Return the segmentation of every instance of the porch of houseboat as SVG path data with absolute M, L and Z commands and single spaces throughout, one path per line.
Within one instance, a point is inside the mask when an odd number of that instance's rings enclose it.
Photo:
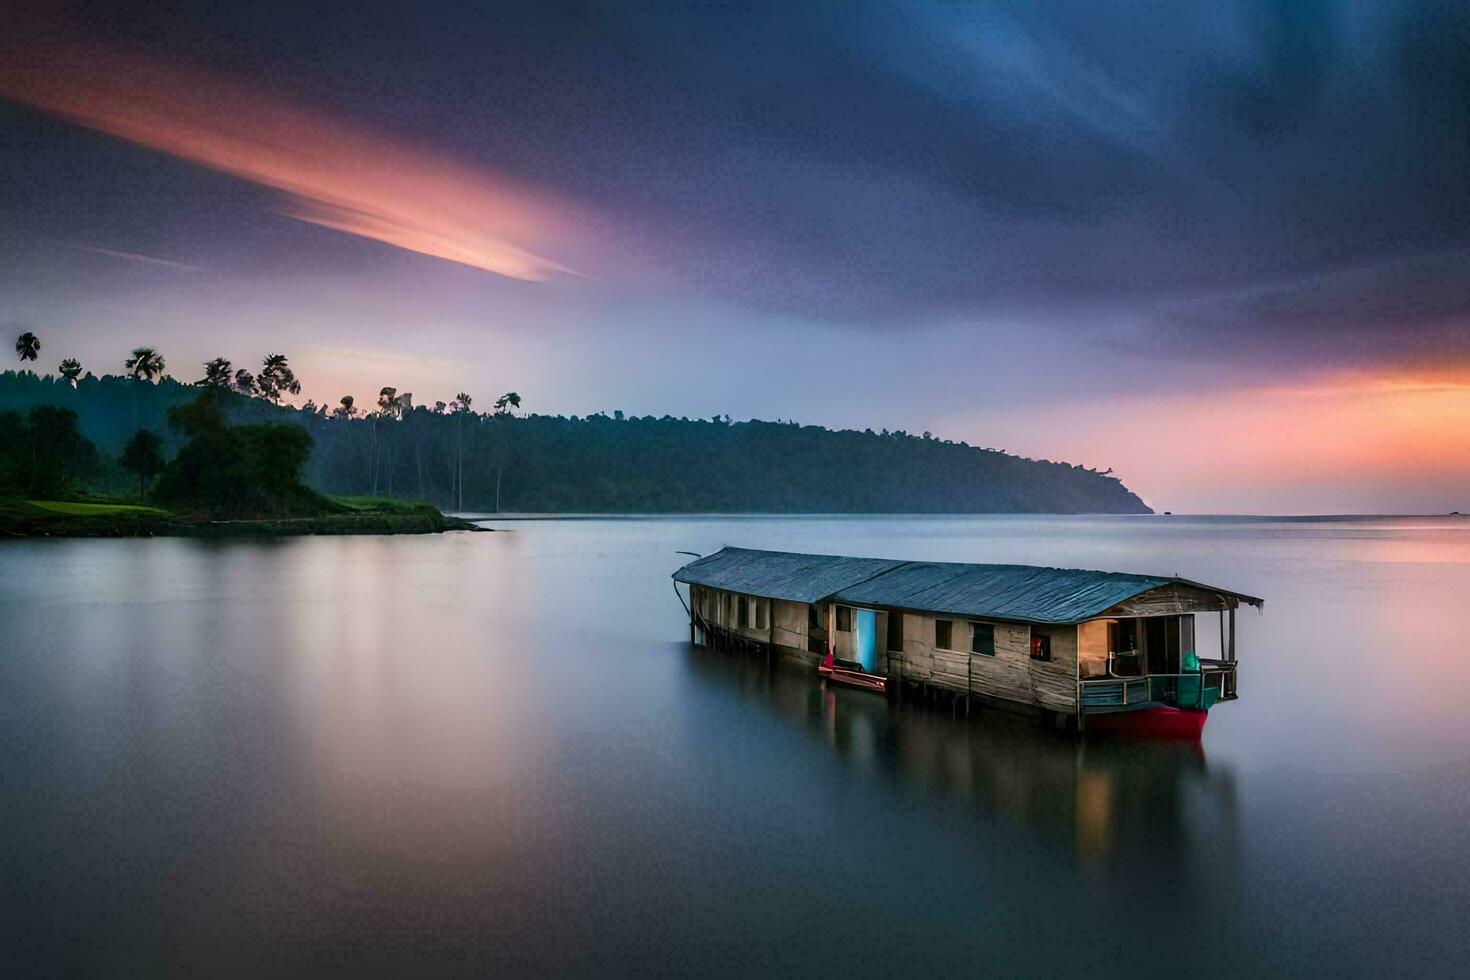
M 1219 703 L 1237 699 L 1237 664 L 1221 660 L 1201 660 L 1199 671 L 1151 675 L 1140 677 L 1095 678 L 1079 682 L 1079 725 L 1082 729 L 1148 737 L 1198 738 L 1202 733 L 1209 709 Z
M 1197 657 L 1195 628 L 1196 614 L 1106 620 L 1079 626 L 1079 637 L 1085 648 L 1089 626 L 1098 640 L 1106 636 L 1106 658 L 1079 657 L 1077 724 L 1080 729 L 1149 737 L 1200 738 L 1211 707 L 1238 698 L 1238 665 L 1235 659 L 1235 609 L 1219 610 L 1219 658 Z

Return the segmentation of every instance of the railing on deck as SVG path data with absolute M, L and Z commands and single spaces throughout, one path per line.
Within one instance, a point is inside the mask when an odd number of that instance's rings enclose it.
M 1169 674 L 1153 674 L 1137 677 L 1105 677 L 1080 680 L 1080 701 L 1083 708 L 1125 708 L 1151 703 L 1159 703 L 1182 708 L 1205 708 L 1210 703 L 1209 692 L 1215 692 L 1214 702 L 1237 698 L 1237 674 L 1235 661 L 1200 660 L 1201 671 Z
M 1200 664 L 1203 677 L 1203 686 L 1207 689 L 1214 687 L 1219 690 L 1219 700 L 1231 700 L 1237 698 L 1237 662 L 1233 661 L 1200 659 Z

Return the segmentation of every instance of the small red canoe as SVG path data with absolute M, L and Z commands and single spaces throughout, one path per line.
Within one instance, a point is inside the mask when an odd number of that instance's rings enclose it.
M 817 669 L 819 675 L 834 682 L 863 689 L 881 692 L 886 692 L 886 677 L 838 666 L 830 652 L 823 660 Z

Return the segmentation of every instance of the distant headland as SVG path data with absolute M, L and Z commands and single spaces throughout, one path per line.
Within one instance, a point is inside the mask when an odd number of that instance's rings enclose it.
M 1114 475 L 1066 463 L 1038 460 L 909 432 L 835 430 L 786 422 L 732 422 L 726 415 L 697 419 L 598 413 L 580 418 L 519 413 L 520 395 L 507 394 L 487 413 L 476 412 L 467 393 L 450 403 L 416 404 L 411 394 L 383 387 L 377 404 L 364 413 L 349 396 L 333 407 L 280 405 L 281 396 L 300 389 L 282 355 L 272 355 L 262 368 L 279 372 L 266 386 L 221 360 L 203 365 L 205 377 L 195 384 L 137 374 L 97 377 L 74 370 L 56 376 L 11 370 L 0 373 L 0 492 L 11 533 L 64 533 L 60 525 L 205 534 L 220 521 L 257 521 L 264 533 L 319 533 L 404 523 L 426 531 L 455 525 L 438 511 L 549 513 L 1058 513 L 1147 514 L 1153 511 Z M 136 509 L 60 517 L 25 501 L 56 500 Z M 43 444 L 49 447 L 43 473 L 27 472 L 18 459 Z M 428 506 L 413 516 L 402 510 L 410 501 Z

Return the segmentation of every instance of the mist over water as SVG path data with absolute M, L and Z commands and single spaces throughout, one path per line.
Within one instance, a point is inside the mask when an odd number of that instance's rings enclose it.
M 0 543 L 0 814 L 7 961 L 23 970 L 407 973 L 433 967 L 480 975 L 770 971 L 856 974 L 937 969 L 1128 974 L 1150 967 L 1237 973 L 1448 973 L 1464 961 L 1463 912 L 1470 904 L 1470 723 L 1462 706 L 1470 675 L 1458 613 L 1470 594 L 1470 521 L 1449 519 L 900 518 L 487 521 L 502 533 L 224 542 L 177 539 Z M 946 711 L 818 685 L 808 672 L 688 647 L 687 619 L 668 577 L 693 552 L 728 545 L 917 559 L 1036 563 L 1182 575 L 1266 598 L 1265 613 L 1239 613 L 1240 699 L 1212 710 L 1202 747 L 1075 738 L 998 711 L 953 720 Z M 1213 616 L 1199 617 L 1202 651 L 1216 634 Z

